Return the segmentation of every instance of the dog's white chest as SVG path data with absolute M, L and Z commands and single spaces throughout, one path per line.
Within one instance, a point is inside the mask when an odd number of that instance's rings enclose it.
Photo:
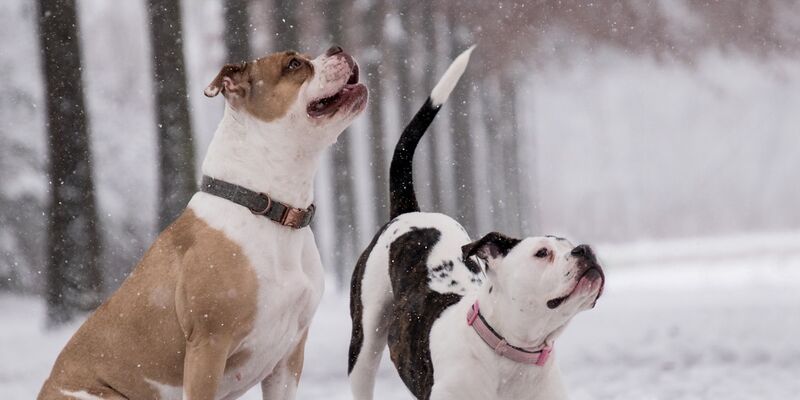
M 220 386 L 220 394 L 228 393 L 227 398 L 236 398 L 251 387 L 256 385 L 269 375 L 280 361 L 291 353 L 301 339 L 303 334 L 308 327 L 312 316 L 318 305 L 322 289 L 320 279 L 301 273 L 281 274 L 280 282 L 264 276 L 259 277 L 260 285 L 258 309 L 253 329 L 241 342 L 236 351 L 245 351 L 249 356 L 246 362 L 237 368 L 226 371 Z
M 219 399 L 235 399 L 261 381 L 272 372 L 276 365 L 293 350 L 304 334 L 321 299 L 324 283 L 323 269 L 312 232 L 308 229 L 290 230 L 264 218 L 255 218 L 247 209 L 224 200 L 200 193 L 190 203 L 192 209 L 212 226 L 221 230 L 241 247 L 254 269 L 258 283 L 256 313 L 253 328 L 241 341 L 232 353 L 245 352 L 249 355 L 240 366 L 226 370 L 219 388 Z

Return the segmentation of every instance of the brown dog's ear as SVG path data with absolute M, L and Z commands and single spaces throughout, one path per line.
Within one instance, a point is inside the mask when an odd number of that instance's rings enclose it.
M 488 263 L 489 262 L 500 257 L 504 257 L 522 240 L 509 237 L 497 232 L 491 232 L 480 239 L 471 243 L 462 246 L 462 256 L 464 260 L 474 255 L 482 259 Z
M 238 96 L 243 97 L 246 90 L 242 83 L 243 72 L 248 64 L 244 62 L 240 64 L 226 64 L 214 79 L 207 87 L 204 91 L 205 96 L 210 97 L 214 97 L 221 92 L 227 96 L 232 94 Z

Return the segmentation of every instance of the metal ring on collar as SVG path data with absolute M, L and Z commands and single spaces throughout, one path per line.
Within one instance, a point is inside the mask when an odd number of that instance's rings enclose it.
M 272 209 L 273 203 L 270 197 L 265 193 L 262 192 L 258 195 L 267 200 L 267 204 L 265 208 L 262 210 L 257 210 L 248 207 L 251 212 L 252 213 L 256 215 L 260 215 L 264 216 L 265 215 Z

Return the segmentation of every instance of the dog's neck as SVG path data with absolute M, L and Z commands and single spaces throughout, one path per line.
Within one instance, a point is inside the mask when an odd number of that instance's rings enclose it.
M 292 126 L 290 121 L 266 123 L 253 117 L 245 112 L 236 110 L 226 103 L 225 113 L 210 144 L 202 166 L 203 174 L 248 188 L 253 191 L 266 193 L 274 199 L 298 208 L 307 208 L 313 201 L 313 182 L 320 155 L 324 149 L 323 145 L 315 144 L 308 140 L 310 133 L 297 131 L 296 125 Z
M 524 348 L 540 348 L 546 346 L 552 347 L 555 340 L 560 334 L 564 327 L 559 327 L 553 330 L 551 321 L 547 318 L 541 318 L 542 313 L 527 307 L 501 291 L 497 287 L 493 287 L 491 281 L 483 285 L 478 294 L 481 313 L 489 325 L 511 345 Z

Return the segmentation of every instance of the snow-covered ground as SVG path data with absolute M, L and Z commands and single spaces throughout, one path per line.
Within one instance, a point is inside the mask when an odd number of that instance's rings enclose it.
M 556 353 L 573 399 L 580 400 L 768 399 L 800 399 L 800 234 L 784 235 L 753 236 L 711 241 L 693 240 L 669 243 L 600 248 L 601 255 L 606 255 L 608 287 L 596 309 L 578 316 L 557 344 Z M 34 398 L 56 355 L 77 325 L 52 332 L 42 330 L 44 306 L 39 299 L 0 296 L 0 398 L 18 400 Z M 350 330 L 346 295 L 328 289 L 313 326 L 307 347 L 306 365 L 299 394 L 300 399 L 350 399 L 346 377 L 346 356 Z M 390 366 L 385 362 L 380 372 L 376 398 L 386 400 L 411 398 Z M 261 399 L 256 390 L 247 393 L 246 399 Z

